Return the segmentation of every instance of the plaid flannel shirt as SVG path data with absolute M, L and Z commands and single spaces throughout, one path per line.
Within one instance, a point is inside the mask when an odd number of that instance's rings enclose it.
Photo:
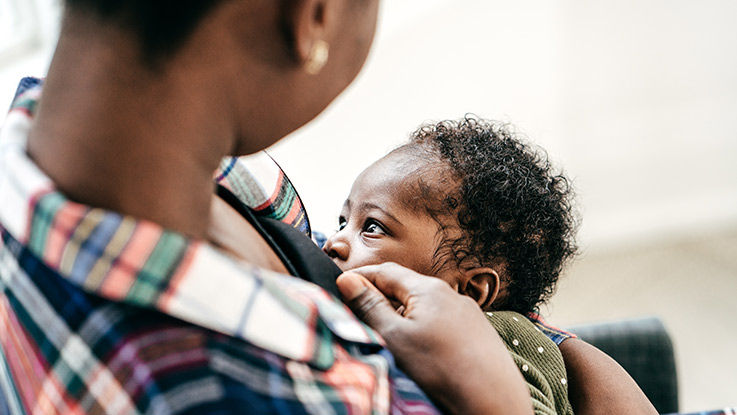
M 344 305 L 314 284 L 242 263 L 201 240 L 194 240 L 150 222 L 69 201 L 26 155 L 25 144 L 41 89 L 40 82 L 26 79 L 19 90 L 0 135 L 0 384 L 5 400 L 3 408 L 13 414 L 138 414 L 232 413 L 327 414 L 438 413 L 418 387 L 398 371 L 378 335 L 354 317 Z M 301 202 L 288 180 L 273 161 L 263 155 L 247 159 L 231 158 L 224 161 L 215 179 L 231 189 L 243 202 L 260 212 L 291 224 L 309 234 L 309 227 Z

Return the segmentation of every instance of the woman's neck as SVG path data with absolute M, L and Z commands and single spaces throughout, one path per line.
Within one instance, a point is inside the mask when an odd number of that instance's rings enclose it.
M 227 113 L 218 112 L 222 107 L 208 73 L 180 70 L 154 74 L 151 70 L 139 64 L 138 52 L 130 40 L 113 32 L 106 33 L 98 27 L 94 38 L 84 33 L 62 33 L 49 73 L 28 144 L 29 154 L 71 200 L 150 220 L 193 237 L 202 238 L 207 234 L 213 186 L 212 175 L 222 157 L 232 151 L 235 145 L 235 134 Z M 68 25 L 78 31 L 80 26 Z

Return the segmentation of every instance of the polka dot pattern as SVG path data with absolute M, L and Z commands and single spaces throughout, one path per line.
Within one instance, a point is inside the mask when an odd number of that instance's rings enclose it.
M 573 415 L 568 396 L 566 374 L 562 356 L 555 342 L 539 327 L 530 319 L 520 314 L 506 311 L 485 312 L 487 318 L 499 334 L 528 386 L 535 414 L 546 414 L 555 413 L 561 415 Z

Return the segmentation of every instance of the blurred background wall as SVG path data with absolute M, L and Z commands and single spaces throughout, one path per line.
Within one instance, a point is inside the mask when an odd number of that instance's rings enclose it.
M 622 0 L 612 1 L 530 0 L 386 0 L 373 53 L 358 80 L 318 119 L 269 150 L 295 183 L 305 201 L 313 227 L 329 233 L 337 224 L 337 213 L 355 176 L 374 160 L 401 143 L 423 121 L 462 117 L 466 112 L 514 123 L 527 137 L 543 146 L 574 180 L 583 217 L 580 235 L 582 255 L 563 278 L 558 296 L 541 311 L 557 324 L 655 314 L 661 317 L 676 341 L 683 411 L 737 405 L 737 358 L 734 354 L 737 271 L 737 2 L 730 0 Z M 58 30 L 59 0 L 0 0 L 0 106 L 8 106 L 19 76 L 45 74 Z

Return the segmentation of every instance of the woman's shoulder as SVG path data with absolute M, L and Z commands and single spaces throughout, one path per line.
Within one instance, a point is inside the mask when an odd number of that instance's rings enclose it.
M 296 189 L 279 164 L 264 151 L 252 155 L 236 157 L 224 157 L 214 175 L 214 181 L 228 190 L 242 203 L 251 209 L 255 215 L 273 219 L 286 223 L 310 237 L 311 233 L 309 221 L 305 207 Z

